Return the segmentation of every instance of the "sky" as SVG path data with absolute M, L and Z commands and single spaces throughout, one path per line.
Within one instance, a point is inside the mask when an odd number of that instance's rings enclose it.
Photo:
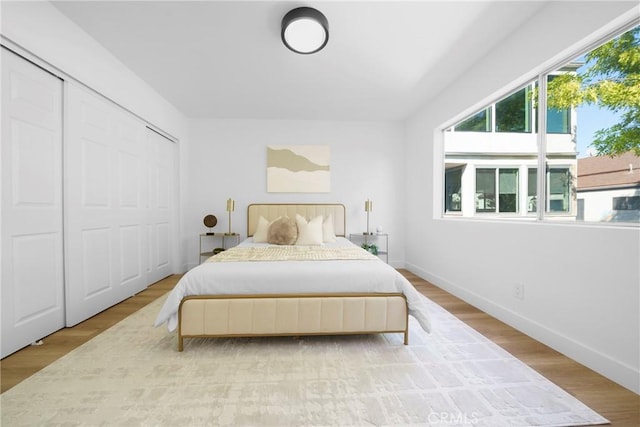
M 576 131 L 578 158 L 588 157 L 596 154 L 595 149 L 590 146 L 595 132 L 599 130 L 607 128 L 619 122 L 620 113 L 615 113 L 608 109 L 600 108 L 596 105 L 585 105 L 576 108 L 577 120 L 576 126 Z M 585 55 L 581 56 L 570 62 L 576 62 L 584 64 L 577 69 L 578 73 L 585 73 L 593 64 L 593 62 L 586 61 Z M 601 80 L 597 76 L 593 81 Z
M 576 108 L 577 120 L 577 144 L 578 158 L 588 157 L 595 154 L 593 147 L 589 147 L 593 139 L 593 134 L 598 130 L 610 127 L 618 122 L 619 115 L 607 109 L 601 109 L 597 106 L 593 105 L 587 105 Z

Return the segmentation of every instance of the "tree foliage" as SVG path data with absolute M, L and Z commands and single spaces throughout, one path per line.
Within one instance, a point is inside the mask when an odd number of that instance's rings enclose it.
M 598 130 L 595 134 L 592 145 L 600 155 L 616 156 L 631 150 L 640 157 L 640 25 L 586 54 L 585 59 L 588 66 L 585 71 L 559 75 L 549 81 L 547 103 L 549 108 L 564 109 L 585 104 L 594 104 L 620 114 L 620 122 L 610 127 Z

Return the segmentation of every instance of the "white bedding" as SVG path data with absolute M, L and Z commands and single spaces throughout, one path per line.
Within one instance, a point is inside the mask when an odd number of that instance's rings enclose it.
M 185 296 L 194 295 L 244 294 L 331 293 L 360 292 L 403 293 L 407 298 L 410 315 L 416 318 L 423 329 L 430 333 L 430 324 L 425 302 L 426 298 L 416 290 L 408 280 L 393 268 L 380 260 L 370 260 L 279 261 L 215 262 L 204 263 L 187 272 L 180 280 L 169 294 L 154 323 L 156 327 L 166 322 L 170 332 L 176 329 L 179 304 Z M 344 238 L 338 238 L 335 243 L 326 243 L 325 246 L 351 247 L 356 245 Z M 267 246 L 267 244 L 253 243 L 253 238 L 248 238 L 240 246 Z

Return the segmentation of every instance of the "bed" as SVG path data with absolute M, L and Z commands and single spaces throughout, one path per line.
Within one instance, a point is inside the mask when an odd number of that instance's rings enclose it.
M 415 317 L 422 328 L 428 331 L 430 327 L 423 296 L 395 269 L 346 239 L 346 210 L 343 204 L 250 204 L 247 211 L 247 239 L 238 246 L 214 256 L 185 274 L 168 296 L 155 321 L 155 327 L 166 323 L 170 332 L 177 329 L 178 351 L 183 351 L 185 338 L 208 337 L 236 337 L 403 333 L 405 346 L 409 338 L 409 314 Z M 297 222 L 296 244 L 275 245 L 263 242 L 265 230 L 272 232 L 278 223 L 285 221 L 289 225 L 294 217 Z M 318 222 L 322 224 L 322 243 L 307 243 L 306 230 L 317 230 Z

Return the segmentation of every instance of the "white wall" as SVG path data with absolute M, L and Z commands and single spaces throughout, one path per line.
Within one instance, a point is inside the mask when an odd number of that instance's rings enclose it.
M 582 199 L 584 204 L 584 221 L 591 222 L 617 222 L 621 221 L 634 222 L 640 221 L 640 212 L 637 210 L 613 210 L 613 199 L 617 197 L 631 197 L 635 196 L 640 197 L 640 189 L 636 188 L 627 188 L 623 189 L 617 189 L 586 191 L 580 191 L 577 196 L 578 200 Z
M 124 65 L 101 45 L 55 8 L 51 3 L 44 1 L 2 1 L 2 9 L 1 32 L 3 36 L 57 68 L 138 115 L 147 121 L 174 136 L 183 136 L 186 132 L 185 117 L 146 83 Z
M 406 154 L 407 205 L 405 254 L 408 268 L 434 283 L 636 392 L 640 392 L 640 269 L 640 230 L 627 227 L 610 227 L 549 223 L 496 222 L 467 219 L 441 219 L 439 214 L 442 204 L 442 139 L 436 128 L 473 112 L 468 108 L 490 102 L 498 90 L 515 88 L 567 54 L 586 39 L 594 42 L 607 30 L 596 30 L 605 25 L 610 30 L 638 15 L 637 4 L 552 2 L 515 33 L 506 37 L 504 43 L 408 120 Z M 524 300 L 513 297 L 515 284 L 524 285 Z M 579 15 L 579 20 L 566 18 Z
M 228 230 L 228 217 L 224 207 L 228 197 L 236 199 L 236 210 L 232 215 L 232 228 L 246 238 L 246 211 L 248 204 L 271 202 L 343 203 L 346 207 L 347 232 L 361 233 L 367 228 L 363 202 L 368 198 L 372 199 L 374 208 L 370 218 L 372 229 L 381 224 L 389 235 L 389 263 L 402 266 L 404 260 L 401 207 L 404 203 L 404 129 L 401 123 L 389 122 L 346 122 L 267 120 L 230 120 L 201 119 L 190 121 L 190 131 L 187 202 L 188 209 L 186 214 L 189 268 L 198 263 L 198 234 L 206 231 L 202 221 L 204 216 L 210 213 L 217 216 L 218 224 L 213 231 L 223 232 Z M 331 193 L 268 193 L 266 178 L 266 149 L 267 145 L 330 145 L 330 157 Z
M 82 83 L 140 117 L 148 123 L 178 140 L 181 166 L 176 169 L 175 179 L 183 183 L 179 175 L 185 161 L 188 132 L 187 121 L 184 115 L 180 112 L 91 37 L 48 2 L 40 1 L 1 1 L 1 24 L 0 28 L 4 44 L 49 70 L 62 77 L 68 76 Z M 184 270 L 185 260 L 179 243 L 175 248 L 173 255 L 173 271 L 179 272 Z M 180 230 L 175 230 L 174 237 L 176 241 L 180 240 Z

